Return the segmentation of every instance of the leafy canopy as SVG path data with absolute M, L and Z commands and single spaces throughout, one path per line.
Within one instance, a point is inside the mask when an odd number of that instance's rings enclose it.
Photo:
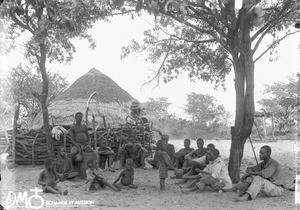
M 6 29 L 5 37 L 2 37 L 2 42 L 1 47 L 7 50 L 6 52 L 16 47 L 16 40 L 22 35 L 22 45 L 25 49 L 25 58 L 29 60 L 31 64 L 36 64 L 36 61 L 39 61 L 39 44 L 43 43 L 47 46 L 46 50 L 49 61 L 68 62 L 72 60 L 75 48 L 70 39 L 77 37 L 87 39 L 90 43 L 90 47 L 95 48 L 95 42 L 87 30 L 92 27 L 93 23 L 100 19 L 106 20 L 110 10 L 104 1 L 88 0 L 78 0 L 74 1 L 70 0 L 63 1 L 57 0 L 12 0 L 10 1 L 5 1 L 0 8 L 2 21 Z
M 267 47 L 254 57 L 254 63 L 269 51 L 272 52 L 280 42 L 287 36 L 296 33 L 290 27 L 295 22 L 297 1 L 293 0 L 280 0 L 276 1 L 262 0 L 244 0 L 241 8 L 237 9 L 234 0 L 149 0 L 143 1 L 141 0 L 133 1 L 129 0 L 124 2 L 122 9 L 130 8 L 134 2 L 136 11 L 145 10 L 154 15 L 156 19 L 155 25 L 152 30 L 145 31 L 143 44 L 133 41 L 131 46 L 124 47 L 122 57 L 126 57 L 131 53 L 144 51 L 148 51 L 148 60 L 154 63 L 160 63 L 156 77 L 164 75 L 164 83 L 176 78 L 182 71 L 186 71 L 192 80 L 199 79 L 212 82 L 218 85 L 223 85 L 226 76 L 234 66 L 234 59 L 245 53 L 246 47 L 250 42 L 251 47 L 249 56 L 253 56 L 257 52 L 260 44 L 264 38 L 269 36 L 274 37 Z M 250 29 L 249 40 L 244 40 L 244 24 L 250 22 Z
M 188 94 L 188 97 L 187 102 L 185 110 L 187 114 L 191 115 L 194 122 L 204 125 L 208 126 L 214 123 L 222 124 L 226 124 L 228 117 L 229 119 L 229 114 L 225 109 L 223 105 L 218 105 L 216 98 L 207 94 L 197 94 L 193 92 L 194 93 Z
M 18 100 L 20 101 L 21 108 L 20 119 L 23 122 L 27 123 L 32 120 L 36 115 L 38 113 L 42 110 L 41 105 L 37 99 L 37 98 L 32 95 L 33 92 L 39 92 L 42 88 L 42 78 L 39 74 L 34 73 L 38 71 L 34 71 L 28 67 L 26 67 L 19 65 L 11 70 L 6 82 L 5 89 L 7 94 L 2 97 L 6 102 L 10 102 L 12 104 Z M 68 84 L 65 78 L 56 73 L 51 73 L 50 71 L 47 73 L 48 77 L 49 84 L 48 104 L 59 94 L 67 88 Z

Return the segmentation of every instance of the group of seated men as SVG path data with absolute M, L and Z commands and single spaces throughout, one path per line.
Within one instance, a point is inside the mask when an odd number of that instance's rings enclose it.
M 253 200 L 260 192 L 266 196 L 280 196 L 282 195 L 287 184 L 286 178 L 280 164 L 275 160 L 271 158 L 271 147 L 267 145 L 262 146 L 259 152 L 259 155 L 261 162 L 255 166 L 247 168 L 239 183 L 238 183 L 233 187 L 228 171 L 228 168 L 220 156 L 219 150 L 212 144 L 208 144 L 206 149 L 204 146 L 204 142 L 202 138 L 197 138 L 197 150 L 190 148 L 190 139 L 184 139 L 184 148 L 175 153 L 173 145 L 169 144 L 166 150 L 167 153 L 171 158 L 174 167 L 181 168 L 181 174 L 176 174 L 176 178 L 181 178 L 182 180 L 178 183 L 182 184 L 187 183 L 188 179 L 193 181 L 182 187 L 182 192 L 185 193 L 196 191 L 202 191 L 206 189 L 214 191 L 238 191 L 239 195 L 234 199 L 237 201 Z M 158 167 L 159 163 L 154 155 L 154 159 L 147 161 L 154 167 Z M 163 135 L 162 140 L 168 141 L 169 139 L 167 135 Z
M 206 188 L 213 190 L 234 191 L 238 190 L 242 193 L 235 200 L 240 201 L 254 199 L 259 192 L 269 196 L 280 196 L 283 192 L 285 178 L 281 169 L 280 164 L 271 158 L 271 148 L 268 146 L 261 147 L 259 157 L 263 161 L 256 166 L 248 168 L 238 184 L 232 188 L 231 180 L 228 174 L 228 169 L 220 156 L 219 151 L 212 143 L 208 145 L 204 149 L 204 141 L 201 137 L 197 139 L 197 150 L 190 147 L 191 142 L 188 138 L 184 140 L 184 147 L 175 153 L 174 145 L 168 143 L 169 139 L 169 135 L 162 135 L 161 139 L 167 143 L 166 152 L 169 156 L 175 168 L 181 169 L 181 173 L 175 175 L 183 180 L 179 183 L 185 183 L 191 179 L 194 181 L 185 186 L 182 192 L 191 192 L 197 190 L 202 190 Z M 60 149 L 56 162 L 56 170 L 61 180 L 72 178 L 78 175 L 78 171 L 74 170 L 73 163 L 82 161 L 81 153 L 88 150 L 93 150 L 87 144 L 88 136 L 87 127 L 81 124 L 82 118 L 82 114 L 78 112 L 75 116 L 76 122 L 70 129 L 71 139 L 73 146 L 71 150 L 71 158 L 67 157 L 65 148 Z M 134 136 L 129 136 L 127 140 L 119 150 L 121 167 L 124 167 L 127 158 L 132 158 L 134 167 L 145 168 L 145 159 L 147 155 L 147 150 L 137 143 Z M 101 169 L 105 168 L 106 160 L 109 168 L 112 165 L 114 152 L 103 142 L 96 151 L 99 156 L 99 165 Z M 155 168 L 160 165 L 155 152 L 153 159 L 147 162 Z

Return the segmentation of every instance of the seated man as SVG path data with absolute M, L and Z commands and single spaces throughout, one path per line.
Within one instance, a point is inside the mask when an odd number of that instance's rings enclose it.
M 190 159 L 189 157 L 186 159 L 187 165 L 192 166 L 184 169 L 183 168 L 182 176 L 179 177 L 184 179 L 177 184 L 182 184 L 187 182 L 189 179 L 193 179 L 195 178 L 194 175 L 199 173 L 195 170 L 197 169 L 201 169 L 202 170 L 209 164 L 209 160 L 208 159 L 207 154 L 210 150 L 215 149 L 215 146 L 212 144 L 208 144 L 207 147 L 207 153 L 205 154 L 201 157 L 193 159 Z
M 127 158 L 131 158 L 133 161 L 133 166 L 138 168 L 140 167 L 144 169 L 145 169 L 145 158 L 147 154 L 147 150 L 144 148 L 139 144 L 135 142 L 135 137 L 136 136 L 130 135 L 127 140 L 127 143 L 123 144 L 119 151 L 120 157 L 120 164 L 123 169 L 125 166 L 125 162 Z
M 190 143 L 191 145 L 190 139 L 185 139 L 184 142 L 184 147 L 186 147 L 179 150 L 179 151 L 175 153 L 174 157 L 175 163 L 175 168 L 179 168 L 178 169 L 182 168 L 184 163 L 185 157 L 188 154 L 194 150 L 193 148 L 190 148 Z
M 71 158 L 67 157 L 66 149 L 64 147 L 60 147 L 58 155 L 55 161 L 55 170 L 61 182 L 67 179 L 71 179 L 78 175 L 79 174 L 78 172 L 74 170 L 74 167 Z
M 207 157 L 209 161 L 209 163 L 204 170 L 196 169 L 199 173 L 197 182 L 194 182 L 186 187 L 190 189 L 186 189 L 181 192 L 185 193 L 195 191 L 197 190 L 200 191 L 207 189 L 215 191 L 228 189 L 232 188 L 232 183 L 228 173 L 228 169 L 226 165 L 223 160 L 219 157 L 219 150 L 215 149 L 211 149 L 207 154 Z
M 113 160 L 114 152 L 111 148 L 106 145 L 106 141 L 101 141 L 100 147 L 97 148 L 96 151 L 99 156 L 99 169 L 100 167 L 103 171 L 105 169 L 106 163 L 107 161 L 108 168 L 109 170 L 112 164 L 113 164 Z
M 241 180 L 232 190 L 239 189 L 240 187 L 244 188 L 244 192 L 238 197 L 234 199 L 237 201 L 242 201 L 251 200 L 255 198 L 259 192 L 260 192 L 267 196 L 273 197 L 282 195 L 284 190 L 283 188 L 286 182 L 283 171 L 282 172 L 281 166 L 278 162 L 274 160 L 270 157 L 271 153 L 271 148 L 266 145 L 261 147 L 259 154 L 259 156 L 262 162 L 255 166 L 247 168 L 245 175 L 241 179 Z
M 88 133 L 88 129 L 86 125 L 81 124 L 83 115 L 82 114 L 81 112 L 77 112 L 75 115 L 75 117 L 76 123 L 71 126 L 70 131 L 70 138 L 73 145 L 73 146 L 71 149 L 71 158 L 75 163 L 75 164 L 81 161 L 82 161 L 82 157 L 83 147 L 86 147 L 84 146 L 88 145 L 89 134 Z
M 191 160 L 195 159 L 200 158 L 206 154 L 208 150 L 208 149 L 203 147 L 204 143 L 204 140 L 202 138 L 198 138 L 196 141 L 198 149 L 194 150 L 185 156 L 185 161 L 183 167 L 183 169 L 186 169 L 189 165 L 190 167 L 192 162 Z
M 174 161 L 175 148 L 173 144 L 169 144 L 168 142 L 169 140 L 169 136 L 166 134 L 165 134 L 161 136 L 161 140 L 165 141 L 167 144 L 166 148 L 166 152 L 169 156 L 171 160 L 172 164 Z M 154 167 L 152 168 L 158 168 L 159 164 L 158 157 L 157 159 L 157 154 L 158 150 L 156 150 L 154 155 L 154 159 L 152 160 L 148 160 L 148 163 Z

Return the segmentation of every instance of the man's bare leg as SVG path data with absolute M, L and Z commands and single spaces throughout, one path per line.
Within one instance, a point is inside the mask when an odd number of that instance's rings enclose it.
M 160 190 L 165 190 L 165 180 L 166 179 L 162 178 L 160 180 Z
M 113 190 L 117 192 L 117 191 L 121 191 L 119 190 L 121 189 L 117 188 L 105 180 L 101 180 L 101 182 L 102 182 L 107 186 Z
M 187 193 L 192 192 L 198 190 L 198 187 L 197 186 L 192 186 L 194 187 L 188 189 L 184 189 L 183 188 L 182 193 Z
M 61 194 L 59 191 L 49 186 L 45 186 L 43 190 L 44 190 L 45 193 L 60 194 Z

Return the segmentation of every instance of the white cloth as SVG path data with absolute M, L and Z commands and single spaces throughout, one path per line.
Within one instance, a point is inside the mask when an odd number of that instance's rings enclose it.
M 225 186 L 223 189 L 228 189 L 232 188 L 232 182 L 230 178 L 228 173 L 228 169 L 226 165 L 223 160 L 219 157 L 218 158 L 213 161 L 212 161 L 208 164 L 204 170 L 205 171 L 211 174 L 214 178 L 219 180 L 220 182 L 224 182 Z
M 193 159 L 193 161 L 195 161 L 199 163 L 205 164 L 206 160 L 206 156 L 205 155 L 203 156 L 202 157 Z

